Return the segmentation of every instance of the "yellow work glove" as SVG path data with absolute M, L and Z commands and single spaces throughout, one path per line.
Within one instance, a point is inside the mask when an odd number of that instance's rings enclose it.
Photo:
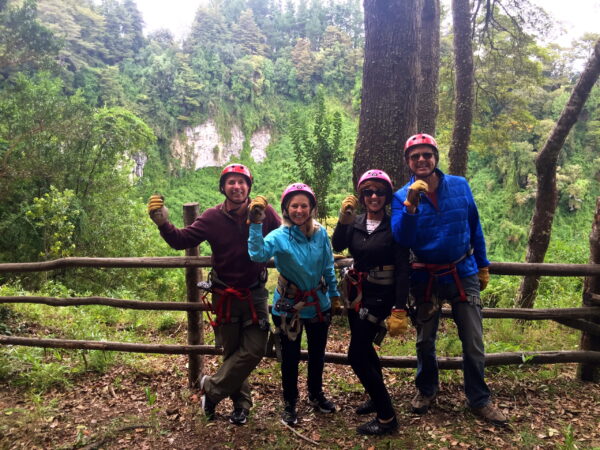
M 342 306 L 340 296 L 334 296 L 330 298 L 331 304 L 332 312 L 338 312 L 338 313 L 342 311 Z
M 489 282 L 490 278 L 489 268 L 488 267 L 484 267 L 479 269 L 478 276 L 480 283 L 480 291 L 483 291 L 487 286 Z
M 339 216 L 339 223 L 346 225 L 353 223 L 356 215 L 356 210 L 358 207 L 358 199 L 353 195 L 349 195 L 342 201 Z
M 251 201 L 248 207 L 248 222 L 255 223 L 262 223 L 265 218 L 265 210 L 268 204 L 267 199 L 263 196 L 258 195 Z
M 408 323 L 407 312 L 402 309 L 393 309 L 391 314 L 386 321 L 386 325 L 390 336 L 394 337 L 406 332 L 408 328 Z
M 428 184 L 422 180 L 417 180 L 413 183 L 412 183 L 408 190 L 407 197 L 404 203 L 408 208 L 412 207 L 416 208 L 420 201 L 420 192 L 427 192 L 428 188 Z
M 151 196 L 148 202 L 147 208 L 150 218 L 158 227 L 168 222 L 168 209 L 164 205 L 164 196 L 157 194 Z

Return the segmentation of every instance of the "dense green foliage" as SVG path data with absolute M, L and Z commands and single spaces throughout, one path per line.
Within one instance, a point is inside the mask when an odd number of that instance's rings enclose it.
M 267 126 L 274 136 L 263 164 L 252 161 L 247 141 L 239 160 L 250 167 L 257 181 L 252 189 L 276 205 L 283 186 L 303 178 L 314 185 L 329 216 L 335 216 L 340 200 L 352 190 L 352 157 L 356 136 L 360 94 L 363 36 L 360 0 L 287 1 L 217 0 L 197 10 L 190 32 L 179 42 L 166 29 L 144 36 L 142 18 L 133 0 L 50 0 L 0 1 L 0 197 L 0 262 L 16 262 L 72 256 L 133 256 L 178 254 L 163 242 L 145 213 L 145 199 L 154 192 L 164 193 L 173 221 L 181 226 L 181 205 L 196 200 L 203 209 L 223 200 L 217 189 L 219 167 L 192 171 L 174 158 L 169 148 L 174 137 L 211 117 L 224 137 L 235 123 L 247 138 L 259 128 Z M 501 31 L 479 35 L 476 56 L 476 105 L 468 173 L 480 210 L 492 261 L 522 261 L 536 184 L 533 162 L 576 81 L 578 65 L 595 36 L 586 36 L 569 50 L 540 44 L 534 35 L 518 32 L 513 21 L 497 13 Z M 559 175 L 560 203 L 548 260 L 584 263 L 588 257 L 587 240 L 595 197 L 599 194 L 600 90 L 595 88 L 562 153 Z M 26 291 L 60 285 L 68 294 L 99 294 L 136 298 L 184 298 L 181 271 L 72 271 L 22 276 L 0 273 L 0 282 Z M 443 150 L 448 148 L 453 118 L 453 68 L 451 33 L 444 32 L 441 43 L 440 104 L 437 138 Z M 541 305 L 554 299 L 556 291 L 566 291 L 570 301 L 576 301 L 580 280 L 544 281 Z M 488 295 L 490 303 L 510 305 L 517 280 L 493 278 Z M 133 161 L 142 152 L 148 157 L 142 178 L 132 175 Z M 442 150 L 442 169 L 446 158 Z

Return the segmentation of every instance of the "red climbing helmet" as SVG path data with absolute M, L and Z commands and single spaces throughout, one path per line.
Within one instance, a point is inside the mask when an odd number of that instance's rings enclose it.
M 253 178 L 249 169 L 245 166 L 237 163 L 233 163 L 226 166 L 222 171 L 220 177 L 219 183 L 220 191 L 224 193 L 223 187 L 226 179 L 229 174 L 238 174 L 244 176 L 247 182 L 250 191 L 253 182 Z
M 379 182 L 385 185 L 386 189 L 386 204 L 391 202 L 392 197 L 393 193 L 393 184 L 390 178 L 387 173 L 381 170 L 376 169 L 372 169 L 365 172 L 360 178 L 357 184 L 357 188 L 356 189 L 359 194 L 361 204 L 363 199 L 362 193 L 360 189 L 361 184 L 365 182 L 370 180 Z
M 283 192 L 281 198 L 281 208 L 282 212 L 285 210 L 285 206 L 288 200 L 292 195 L 297 194 L 305 194 L 309 199 L 311 205 L 311 209 L 315 208 L 317 203 L 315 194 L 309 186 L 305 184 L 301 183 L 293 183 L 287 187 Z
M 422 133 L 411 136 L 406 142 L 404 148 L 404 156 L 406 160 L 409 150 L 416 146 L 423 145 L 430 146 L 433 150 L 436 160 L 439 160 L 439 156 L 437 144 L 436 140 L 430 135 L 425 133 Z

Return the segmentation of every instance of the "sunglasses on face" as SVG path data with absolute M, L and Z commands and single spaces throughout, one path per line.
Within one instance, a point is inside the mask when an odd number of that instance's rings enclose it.
M 364 189 L 362 192 L 362 194 L 366 197 L 370 197 L 374 194 L 378 197 L 382 197 L 386 195 L 386 192 L 381 190 Z
M 424 160 L 429 160 L 433 157 L 433 153 L 431 152 L 426 152 L 422 153 L 414 153 L 409 156 L 410 160 L 414 162 L 418 161 L 422 156 Z

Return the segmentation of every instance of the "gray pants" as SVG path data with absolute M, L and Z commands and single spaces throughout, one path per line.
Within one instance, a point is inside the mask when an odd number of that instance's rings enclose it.
M 252 405 L 251 391 L 247 378 L 261 360 L 265 353 L 268 335 L 268 329 L 252 323 L 252 316 L 248 303 L 233 298 L 231 302 L 231 322 L 219 325 L 215 330 L 223 347 L 223 363 L 214 375 L 206 379 L 204 385 L 205 394 L 216 404 L 227 397 L 231 397 L 235 408 L 251 409 Z M 268 291 L 263 287 L 259 287 L 251 291 L 253 303 L 259 320 L 264 324 L 268 324 L 268 310 L 267 305 Z M 213 307 L 215 306 L 219 296 L 215 294 L 213 298 Z

